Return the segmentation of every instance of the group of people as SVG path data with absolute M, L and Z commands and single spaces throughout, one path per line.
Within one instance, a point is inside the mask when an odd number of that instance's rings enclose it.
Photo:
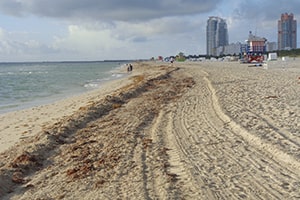
M 129 64 L 127 68 L 128 73 L 129 72 L 133 70 L 133 68 L 132 64 Z

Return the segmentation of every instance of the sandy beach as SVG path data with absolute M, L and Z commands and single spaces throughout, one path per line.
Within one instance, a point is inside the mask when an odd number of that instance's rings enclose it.
M 0 115 L 0 199 L 150 199 L 300 199 L 300 59 L 284 61 L 271 61 L 259 68 L 236 62 L 175 62 L 174 64 L 158 62 L 148 62 L 134 63 L 133 72 L 125 78 L 107 83 L 97 90 L 51 104 L 20 111 Z

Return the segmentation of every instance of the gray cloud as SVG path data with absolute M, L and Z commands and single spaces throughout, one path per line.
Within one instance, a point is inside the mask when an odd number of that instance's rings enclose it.
M 279 19 L 282 12 L 283 13 L 292 13 L 295 15 L 300 15 L 300 1 L 298 0 L 288 0 L 290 1 L 282 0 L 271 1 L 251 0 L 253 1 L 246 0 L 242 0 L 240 3 L 239 9 L 235 11 L 236 17 L 240 17 L 244 18 L 248 20 L 254 19 L 255 20 L 261 19 L 266 20 L 270 20 Z
M 205 13 L 213 10 L 222 0 L 153 0 L 149 1 L 135 0 L 64 0 L 32 0 L 28 1 L 10 0 L 1 0 L 0 5 L 0 10 L 5 13 L 16 16 L 33 15 L 47 17 L 73 19 L 113 20 L 128 21 L 135 20 L 133 21 L 152 19 L 169 16 L 182 15 L 187 15 Z
M 136 37 L 131 40 L 134 42 L 145 42 L 149 40 L 145 37 Z

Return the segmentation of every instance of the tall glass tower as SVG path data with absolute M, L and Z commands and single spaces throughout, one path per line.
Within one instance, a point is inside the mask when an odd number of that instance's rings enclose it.
M 281 15 L 281 19 L 278 22 L 278 48 L 279 50 L 283 50 L 296 49 L 297 47 L 297 23 L 295 19 L 293 14 L 288 14 L 286 13 Z
M 228 31 L 226 22 L 224 19 L 217 17 L 209 17 L 209 18 L 207 21 L 207 31 L 206 35 L 207 45 L 207 55 L 213 56 L 217 56 L 218 54 L 217 48 L 222 47 L 228 45 Z

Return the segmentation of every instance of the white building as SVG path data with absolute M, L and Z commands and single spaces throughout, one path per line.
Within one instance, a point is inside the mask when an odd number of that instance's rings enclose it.
M 238 55 L 242 52 L 241 51 L 242 44 L 239 42 L 235 43 L 233 43 L 225 46 L 221 46 L 217 48 L 216 55 L 216 56 L 225 55 Z
M 269 51 L 274 51 L 278 50 L 277 43 L 275 42 L 267 42 L 266 45 L 266 51 L 271 52 Z

